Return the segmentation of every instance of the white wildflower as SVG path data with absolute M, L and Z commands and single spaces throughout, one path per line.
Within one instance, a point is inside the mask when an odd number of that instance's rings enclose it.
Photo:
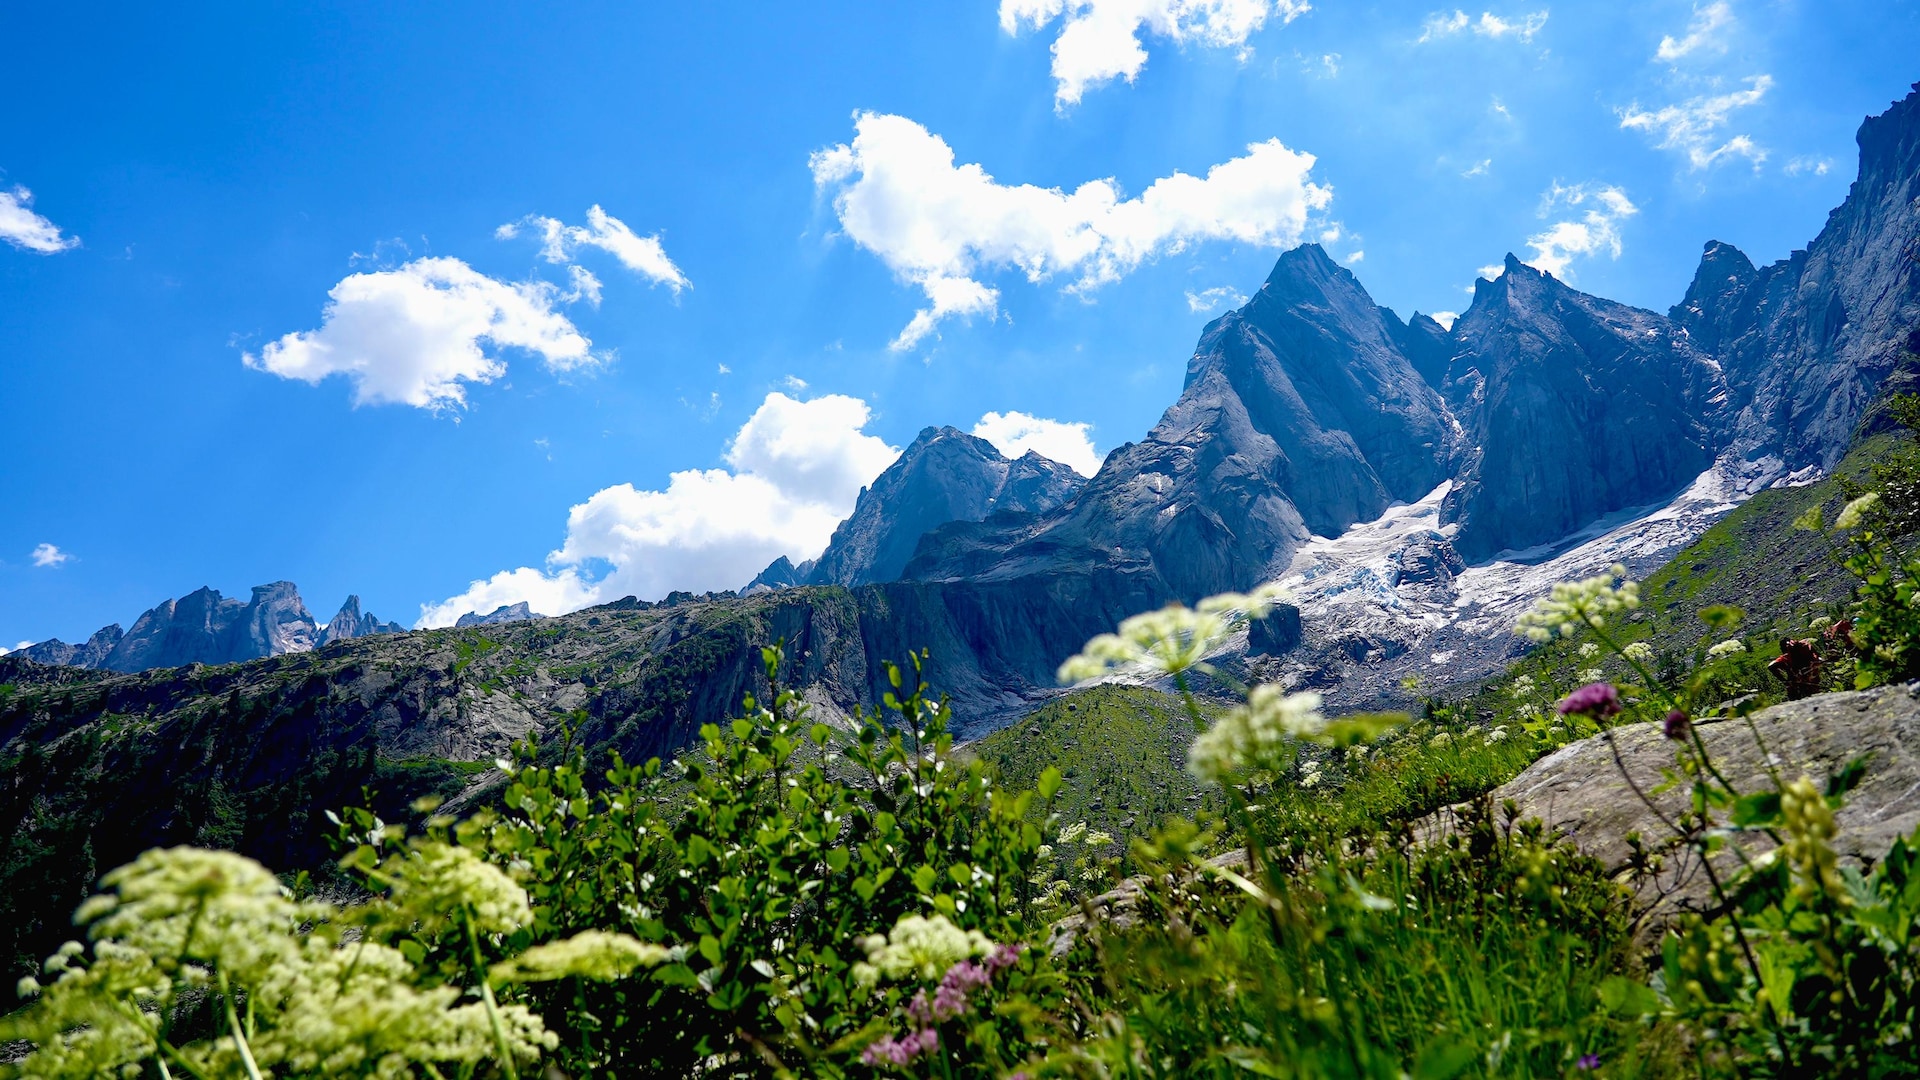
M 1578 680 L 1583 683 L 1601 682 L 1604 678 L 1604 671 L 1599 667 L 1588 667 L 1576 672 Z
M 1615 564 L 1608 573 L 1579 581 L 1559 583 L 1553 586 L 1550 596 L 1538 600 L 1532 609 L 1520 616 L 1516 623 L 1516 630 L 1534 640 L 1544 642 L 1555 636 L 1570 637 L 1585 624 L 1602 627 L 1607 616 L 1618 611 L 1637 608 L 1639 604 L 1638 583 L 1625 580 L 1625 565 Z
M 1809 623 L 1810 628 L 1814 630 L 1819 630 L 1830 624 L 1832 620 L 1828 616 L 1822 615 L 1811 619 Z
M 1748 651 L 1743 642 L 1737 639 L 1728 639 L 1715 644 L 1707 649 L 1708 657 L 1716 659 L 1732 655 L 1744 653 Z
M 1597 654 L 1600 650 L 1597 644 L 1590 642 L 1586 642 L 1581 644 L 1578 648 L 1578 654 L 1582 659 L 1590 658 Z
M 1451 743 L 1453 738 L 1451 734 L 1442 730 L 1428 739 L 1427 745 L 1432 748 L 1439 748 L 1444 747 Z
M 1877 506 L 1880 500 L 1879 494 L 1870 492 L 1848 502 L 1839 513 L 1834 522 L 1834 528 L 1843 530 L 1855 528 L 1862 523 L 1866 514 Z
M 1509 694 L 1516 699 L 1523 700 L 1531 697 L 1537 690 L 1536 682 L 1531 675 L 1522 675 L 1517 677 L 1509 687 Z
M 1502 741 L 1508 737 L 1508 732 L 1505 726 L 1496 726 L 1486 732 L 1485 738 L 1488 743 L 1496 743 Z
M 495 866 L 481 859 L 470 849 L 436 842 L 418 847 L 406 855 L 389 861 L 384 868 L 392 882 L 394 904 L 400 916 L 434 927 L 465 912 L 472 918 L 474 929 L 482 933 L 508 932 L 532 921 L 526 891 Z
M 1643 663 L 1651 661 L 1654 656 L 1653 646 L 1644 641 L 1635 641 L 1624 646 L 1622 651 L 1627 658 Z
M 1115 842 L 1112 835 L 1104 831 L 1089 831 L 1083 838 L 1083 842 L 1086 846 L 1093 847 L 1109 846 Z
M 1262 684 L 1250 690 L 1247 703 L 1231 710 L 1191 744 L 1188 769 L 1199 779 L 1225 784 L 1240 776 L 1259 771 L 1279 772 L 1284 769 L 1298 740 L 1319 735 L 1327 723 L 1318 711 L 1322 696 L 1312 692 L 1288 694 L 1278 685 Z
M 625 934 L 590 929 L 563 940 L 532 947 L 512 959 L 493 965 L 488 973 L 495 984 L 549 981 L 576 976 L 599 981 L 612 981 L 627 976 L 639 967 L 655 965 L 667 959 L 670 951 L 659 945 L 645 943 Z
M 881 978 L 898 979 L 912 976 L 928 982 L 938 978 L 950 967 L 963 960 L 988 954 L 994 947 L 991 941 L 978 931 L 960 929 L 943 916 L 937 914 L 929 918 L 916 915 L 903 916 L 886 937 L 874 935 L 861 939 L 859 943 L 867 954 L 866 962 L 853 965 L 855 980 L 870 986 Z
M 1247 619 L 1262 617 L 1285 595 L 1276 586 L 1264 586 L 1247 594 L 1227 593 L 1207 598 L 1191 609 L 1177 603 L 1123 620 L 1116 633 L 1099 635 L 1089 641 L 1080 653 L 1063 662 L 1057 673 L 1061 683 L 1071 683 L 1101 676 L 1116 666 L 1138 665 L 1150 671 L 1172 675 L 1203 666 L 1204 658 L 1219 648 Z
M 1086 821 L 1081 821 L 1064 827 L 1058 835 L 1057 843 L 1063 846 L 1077 842 L 1087 831 L 1088 827 Z

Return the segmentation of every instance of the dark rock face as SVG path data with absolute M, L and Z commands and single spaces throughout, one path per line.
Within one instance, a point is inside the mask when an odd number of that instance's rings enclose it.
M 796 565 L 785 555 L 778 557 L 764 570 L 740 590 L 743 595 L 798 586 L 806 582 L 818 560 L 809 560 Z
M 317 645 L 322 646 L 335 642 L 378 634 L 404 632 L 405 628 L 396 623 L 382 621 L 370 613 L 362 613 L 359 595 L 350 595 L 334 618 L 321 630 Z
M 530 620 L 544 617 L 531 611 L 529 603 L 524 601 L 511 605 L 503 605 L 484 616 L 471 612 L 459 617 L 455 624 L 456 628 L 464 628 L 487 625 L 495 625 Z
M 1920 320 L 1920 83 L 1914 92 L 1881 115 L 1864 120 L 1857 134 L 1861 169 L 1846 198 L 1808 248 L 1759 270 L 1731 245 L 1709 242 L 1691 289 L 1670 315 L 1722 363 L 1731 392 L 1735 446 L 1748 458 L 1777 455 L 1789 470 L 1811 465 L 1828 468 L 1839 458 L 1866 409 L 1890 374 L 1913 365 L 1920 343 L 1911 337 Z
M 1464 434 L 1445 517 L 1460 524 L 1454 544 L 1469 562 L 1558 540 L 1616 510 L 1666 501 L 1713 462 L 1719 446 L 1718 428 L 1727 408 L 1727 389 L 1716 364 L 1675 323 L 1661 316 L 1583 294 L 1509 256 L 1499 280 L 1477 282 L 1475 300 L 1452 329 L 1458 346 L 1444 389 Z
M 1466 565 L 1449 541 L 1436 533 L 1415 539 L 1397 553 L 1396 559 L 1399 571 L 1399 584 L 1443 586 L 1450 585 L 1455 576 L 1464 570 Z
M 44 664 L 90 668 L 100 668 L 124 635 L 121 626 L 116 623 L 103 628 L 90 637 L 86 643 L 77 645 L 68 644 L 56 638 L 19 650 L 16 655 Z
M 1254 656 L 1277 656 L 1284 655 L 1300 645 L 1303 637 L 1303 627 L 1299 609 L 1291 604 L 1275 604 L 1266 617 L 1249 621 L 1249 653 Z
M 1066 467 L 1031 452 L 1011 463 L 989 442 L 950 427 L 928 427 L 859 498 L 851 516 L 843 521 L 806 580 L 812 584 L 852 585 L 900 579 L 923 534 L 950 522 L 976 522 L 1001 509 L 1037 512 L 1054 509 L 1081 487 L 1082 479 Z
M 1044 594 L 1047 578 L 1117 573 L 1153 604 L 1249 586 L 1277 572 L 1311 533 L 1334 534 L 1377 515 L 1394 500 L 1419 498 L 1444 479 L 1450 439 L 1444 404 L 1396 344 L 1395 327 L 1349 272 L 1333 263 L 1317 245 L 1308 245 L 1283 254 L 1268 281 L 1248 305 L 1209 324 L 1190 363 L 1184 393 L 1144 441 L 1113 450 L 1098 473 L 1071 503 L 1051 514 L 976 527 L 950 526 L 927 537 L 906 576 L 940 581 L 1037 579 L 1031 587 Z
M 1429 385 L 1437 389 L 1443 385 L 1453 355 L 1454 345 L 1449 330 L 1430 317 L 1416 311 L 1409 322 L 1403 325 L 1391 311 L 1383 310 L 1383 315 L 1396 343 L 1416 370 Z
M 283 581 L 255 587 L 249 600 L 230 599 L 207 587 L 176 600 L 168 600 L 144 613 L 96 666 L 126 672 L 198 663 L 222 664 L 309 650 L 319 641 L 320 629 L 291 583 Z

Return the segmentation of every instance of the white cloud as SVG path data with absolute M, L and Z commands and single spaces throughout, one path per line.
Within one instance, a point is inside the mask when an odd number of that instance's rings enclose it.
M 541 255 L 550 263 L 571 263 L 580 247 L 595 247 L 613 254 L 624 266 L 656 284 L 667 285 L 675 294 L 692 285 L 679 267 L 667 256 L 658 234 L 643 237 L 636 234 L 622 221 L 608 214 L 597 204 L 588 209 L 588 226 L 568 226 L 552 217 L 530 216 L 521 222 L 502 225 L 494 232 L 499 239 L 510 239 L 519 235 L 523 226 L 540 231 L 542 239 Z
M 1031 450 L 1067 466 L 1083 476 L 1093 476 L 1101 462 L 1090 437 L 1091 424 L 1081 422 L 1066 422 L 1035 417 L 1018 411 L 1004 413 L 988 412 L 973 426 L 972 435 L 989 441 L 1008 458 L 1017 458 Z
M 1444 328 L 1450 331 L 1458 317 L 1458 313 L 1450 311 L 1436 311 L 1428 316 Z
M 1250 145 L 1246 155 L 1212 167 L 1203 179 L 1179 172 L 1155 181 L 1135 199 L 1124 199 L 1112 179 L 1092 180 L 1067 193 L 1055 188 L 1000 184 L 978 164 L 954 165 L 954 150 L 920 124 L 900 116 L 858 113 L 854 141 L 814 153 L 809 163 L 818 186 L 833 191 L 833 205 L 843 231 L 853 242 L 877 255 L 898 277 L 921 288 L 929 300 L 890 347 L 910 349 L 949 316 L 995 315 L 999 292 L 976 279 L 987 270 L 1016 267 L 1035 283 L 1061 271 L 1079 275 L 1068 289 L 1082 293 L 1118 279 L 1147 260 L 1206 240 L 1227 240 L 1280 248 L 1298 243 L 1310 215 L 1330 203 L 1332 188 L 1311 182 L 1312 155 L 1288 149 L 1276 139 Z
M 629 483 L 603 489 L 570 510 L 564 545 L 548 555 L 545 568 L 521 567 L 472 582 L 462 594 L 422 607 L 418 627 L 446 626 L 468 611 L 486 612 L 524 599 L 537 611 L 556 615 L 630 594 L 653 600 L 676 588 L 697 592 L 737 588 L 781 554 L 799 561 L 820 554 L 838 523 L 851 511 L 859 491 L 897 458 L 898 450 L 863 430 L 871 416 L 867 404 L 855 398 L 831 394 L 803 402 L 775 391 L 734 435 L 723 468 L 673 472 L 665 490 L 639 490 Z
M 1707 168 L 1723 158 L 1734 156 L 1746 157 L 1756 165 L 1765 160 L 1766 152 L 1743 133 L 1721 141 L 1721 129 L 1725 127 L 1733 110 L 1758 104 L 1773 83 L 1770 75 L 1748 77 L 1749 89 L 1718 95 L 1704 95 L 1651 112 L 1641 109 L 1637 103 L 1619 112 L 1621 129 L 1638 129 L 1658 138 L 1657 147 L 1685 151 L 1693 171 Z
M 1350 266 L 1358 264 L 1364 260 L 1365 256 L 1364 250 L 1356 250 L 1347 256 L 1342 260 L 1345 264 Z
M 1817 176 L 1822 176 L 1828 173 L 1833 163 L 1831 159 L 1822 157 L 1796 156 L 1789 161 L 1783 170 L 1787 175 L 1796 176 L 1807 173 Z
M 56 568 L 72 560 L 73 556 L 50 543 L 40 543 L 32 551 L 30 557 L 34 566 L 41 568 Z
M 1237 307 L 1245 303 L 1249 299 L 1246 295 L 1229 286 L 1217 286 L 1197 292 L 1187 291 L 1185 295 L 1190 312 L 1197 314 L 1223 306 L 1230 307 Z
M 1734 21 L 1730 4 L 1724 0 L 1717 0 L 1703 8 L 1696 7 L 1685 36 L 1677 40 L 1671 36 L 1663 36 L 1656 54 L 1658 60 L 1671 63 L 1702 49 L 1725 53 L 1728 43 L 1723 33 Z
M 1489 174 L 1492 162 L 1491 158 L 1483 159 L 1461 173 L 1461 177 L 1470 178 L 1484 176 Z
M 18 248 L 42 254 L 51 254 L 77 247 L 81 241 L 76 237 L 63 237 L 59 228 L 50 220 L 31 209 L 32 193 L 23 186 L 17 186 L 10 190 L 0 189 L 0 239 Z
M 331 375 L 343 375 L 353 383 L 355 405 L 401 403 L 436 410 L 465 405 L 465 383 L 490 383 L 506 371 L 505 362 L 481 348 L 520 348 L 540 355 L 551 371 L 573 370 L 596 362 L 589 340 L 554 306 L 565 298 L 555 286 L 544 282 L 507 283 L 482 275 L 457 258 L 439 257 L 415 260 L 396 269 L 353 274 L 331 289 L 319 329 L 291 333 L 242 358 L 249 367 L 314 384 Z
M 1462 10 L 1456 9 L 1451 12 L 1438 12 L 1431 15 L 1424 21 L 1419 42 L 1426 42 L 1456 35 L 1469 30 L 1476 35 L 1496 40 L 1511 37 L 1528 44 L 1548 21 L 1549 12 L 1545 10 L 1507 18 L 1484 11 L 1477 20 L 1472 19 Z
M 1504 271 L 1504 265 L 1497 263 L 1484 265 L 1477 270 L 1477 277 L 1490 281 L 1497 280 Z M 1470 286 L 1467 291 L 1473 292 Z
M 1576 257 L 1604 252 L 1617 259 L 1623 251 L 1619 224 L 1639 211 L 1619 187 L 1586 184 L 1563 186 L 1555 183 L 1544 198 L 1540 212 L 1542 218 L 1567 209 L 1579 213 L 1579 218 L 1556 222 L 1526 241 L 1535 252 L 1527 264 L 1563 279 L 1567 278 L 1568 267 Z
M 1275 15 L 1286 24 L 1312 9 L 1307 0 L 1000 0 L 999 21 L 1006 34 L 1017 34 L 1024 23 L 1038 31 L 1059 18 L 1063 24 L 1051 48 L 1057 110 L 1078 103 L 1087 89 L 1120 77 L 1132 83 L 1149 59 L 1140 37 L 1143 29 L 1178 46 L 1191 42 L 1212 47 L 1236 47 L 1244 57 L 1248 38 Z

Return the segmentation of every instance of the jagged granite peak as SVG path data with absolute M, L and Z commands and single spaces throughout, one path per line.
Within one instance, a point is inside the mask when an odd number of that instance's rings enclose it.
M 1719 367 L 1676 323 L 1660 315 L 1584 294 L 1509 255 L 1498 279 L 1477 281 L 1474 302 L 1452 327 L 1456 350 L 1444 391 L 1462 431 L 1444 517 L 1459 526 L 1452 543 L 1469 563 L 1558 541 L 1612 512 L 1668 501 L 1713 462 L 1721 441 L 1728 394 Z
M 1845 199 L 1807 248 L 1748 274 L 1752 264 L 1726 244 L 1709 244 L 1688 295 L 1671 315 L 1723 365 L 1734 403 L 1733 446 L 1746 458 L 1778 457 L 1783 469 L 1830 468 L 1840 457 L 1869 405 L 1897 370 L 1914 368 L 1920 343 L 1914 329 L 1920 322 L 1920 83 L 1913 93 L 1859 127 L 1860 170 Z
M 1070 467 L 1030 450 L 1009 463 L 1003 485 L 992 501 L 991 512 L 1008 511 L 1037 514 L 1046 513 L 1064 504 L 1084 486 L 1086 479 Z
M 474 612 L 470 612 L 459 617 L 455 624 L 456 628 L 465 628 L 488 625 L 496 625 L 530 620 L 546 617 L 532 611 L 528 602 L 524 601 L 511 605 L 501 605 L 492 612 L 484 616 Z
M 1437 389 L 1443 385 L 1453 353 L 1453 342 L 1449 329 L 1430 316 L 1416 311 L 1407 323 L 1402 324 L 1394 311 L 1382 308 L 1382 314 L 1397 344 L 1416 370 L 1429 385 Z
M 100 668 L 124 635 L 122 627 L 116 623 L 102 628 L 81 644 L 68 644 L 57 638 L 42 642 L 17 651 L 17 655 L 39 663 L 95 669 Z
M 854 585 L 899 579 L 923 535 L 945 523 L 978 521 L 1001 509 L 1041 512 L 1058 507 L 1081 486 L 1082 480 L 1073 471 L 1032 452 L 1010 463 L 992 443 L 949 426 L 929 427 L 859 496 L 852 514 L 839 525 L 807 579 L 810 584 Z
M 117 671 L 130 672 L 195 663 L 222 664 L 309 650 L 319 641 L 320 630 L 292 583 L 283 581 L 254 587 L 249 601 L 223 597 L 218 591 L 204 587 L 179 599 L 165 601 L 143 614 L 97 666 Z
M 787 556 L 783 555 L 776 558 L 771 564 L 739 591 L 744 596 L 766 591 L 798 586 L 806 583 L 818 560 L 808 560 L 796 565 Z
M 396 623 L 383 621 L 370 613 L 362 613 L 359 595 L 349 595 L 339 611 L 320 632 L 317 645 L 323 646 L 338 641 L 347 640 L 376 634 L 404 632 L 405 628 Z
M 1144 440 L 1117 448 L 1071 504 L 1042 518 L 945 528 L 928 537 L 907 576 L 939 580 L 1111 572 L 1128 576 L 1130 596 L 1189 599 L 1262 581 L 1287 565 L 1293 551 L 1315 533 L 1334 535 L 1356 522 L 1372 519 L 1394 501 L 1420 498 L 1446 478 L 1450 431 L 1445 405 L 1397 344 L 1395 325 L 1352 275 L 1311 243 L 1282 254 L 1268 280 L 1248 304 L 1209 323 L 1190 361 L 1182 395 Z

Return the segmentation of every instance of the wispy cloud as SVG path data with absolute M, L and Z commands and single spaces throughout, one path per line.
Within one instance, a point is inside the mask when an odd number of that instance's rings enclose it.
M 1024 25 L 1038 31 L 1059 19 L 1062 26 L 1051 47 L 1056 107 L 1062 110 L 1079 102 L 1087 90 L 1119 78 L 1133 83 L 1149 58 L 1141 36 L 1146 33 L 1176 45 L 1194 43 L 1217 48 L 1233 48 L 1246 56 L 1248 39 L 1274 17 L 1287 24 L 1312 9 L 1307 0 L 1002 0 L 999 9 L 1000 26 L 1008 35 L 1017 34 Z
M 1230 307 L 1237 307 L 1245 303 L 1249 297 L 1230 286 L 1216 286 L 1197 292 L 1187 291 L 1185 295 L 1190 312 L 1195 313 L 1210 311 L 1223 306 Z
M 63 236 L 59 227 L 47 218 L 31 210 L 32 193 L 24 186 L 16 186 L 10 190 L 0 189 L 0 239 L 15 247 L 40 254 L 51 254 L 77 247 L 80 242 L 77 237 Z
M 1545 9 L 1536 12 L 1504 17 L 1485 11 L 1476 19 L 1472 19 L 1462 10 L 1456 9 L 1451 12 L 1438 12 L 1429 16 L 1422 25 L 1422 33 L 1418 40 L 1423 43 L 1459 35 L 1468 31 L 1475 35 L 1496 40 L 1510 38 L 1527 44 L 1545 27 L 1550 13 Z
M 1728 157 L 1744 157 L 1756 165 L 1765 160 L 1768 153 L 1746 134 L 1722 138 L 1733 111 L 1759 104 L 1774 81 L 1769 74 L 1748 77 L 1748 89 L 1721 94 L 1702 95 L 1652 111 L 1641 108 L 1637 102 L 1619 111 L 1621 129 L 1637 129 L 1656 139 L 1656 147 L 1684 152 L 1693 171 L 1703 170 Z
M 1578 216 L 1557 221 L 1527 240 L 1535 255 L 1527 261 L 1531 266 L 1564 279 L 1574 258 L 1605 253 L 1616 259 L 1623 253 L 1620 225 L 1639 211 L 1620 187 L 1609 185 L 1584 184 L 1564 186 L 1557 183 L 1544 195 L 1539 213 L 1542 219 L 1570 211 Z
M 1727 0 L 1718 0 L 1703 7 L 1696 7 L 1691 21 L 1684 35 L 1678 39 L 1663 35 L 1656 54 L 1658 60 L 1671 63 L 1700 51 L 1725 52 L 1727 48 L 1726 32 L 1734 23 L 1733 11 Z
M 34 566 L 40 568 L 57 568 L 71 561 L 73 556 L 51 543 L 40 543 L 31 551 L 30 558 Z
M 677 293 L 691 285 L 685 274 L 668 256 L 659 235 L 640 236 L 619 219 L 612 217 L 596 204 L 588 209 L 586 226 L 569 226 L 554 218 L 534 215 L 499 227 L 494 234 L 502 240 L 519 236 L 523 228 L 537 231 L 542 239 L 541 255 L 552 264 L 572 263 L 578 250 L 584 247 L 598 248 L 611 254 L 626 268 Z M 596 280 L 594 298 L 598 298 Z

